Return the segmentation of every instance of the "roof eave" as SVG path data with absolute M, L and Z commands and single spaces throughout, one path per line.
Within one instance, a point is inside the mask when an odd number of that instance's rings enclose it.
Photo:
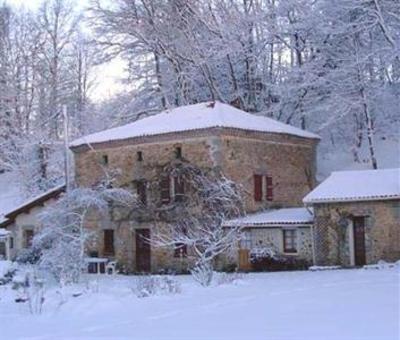
M 343 198 L 335 198 L 319 199 L 303 200 L 303 204 L 307 205 L 330 203 L 338 203 L 353 202 L 374 201 L 378 201 L 395 200 L 400 199 L 400 195 L 387 195 L 385 196 L 361 197 Z
M 74 144 L 74 141 L 69 145 L 69 149 L 74 152 L 78 152 L 83 149 L 84 150 L 89 149 L 95 146 L 104 145 L 115 143 L 135 142 L 141 139 L 152 138 L 171 136 L 178 134 L 193 133 L 201 131 L 213 131 L 211 130 L 222 131 L 233 130 L 245 132 L 251 132 L 264 134 L 285 135 L 303 139 L 317 141 L 318 143 L 321 139 L 321 137 L 315 134 L 309 133 L 315 136 L 302 136 L 285 132 L 261 131 L 229 127 L 216 125 L 216 126 L 205 127 L 205 128 L 190 129 L 179 131 L 170 132 L 154 134 L 143 134 L 143 135 L 124 138 L 118 139 L 113 139 L 101 141 L 93 142 L 85 142 L 78 144 Z

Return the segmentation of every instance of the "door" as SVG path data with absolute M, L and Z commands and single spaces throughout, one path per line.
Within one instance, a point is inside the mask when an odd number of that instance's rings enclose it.
M 251 265 L 249 255 L 249 250 L 247 249 L 239 249 L 239 269 L 244 271 L 248 271 L 251 270 Z
M 150 245 L 147 240 L 150 239 L 150 229 L 136 229 L 135 233 L 136 235 L 136 272 L 151 272 L 151 258 Z
M 365 243 L 365 217 L 354 217 L 353 220 L 354 243 L 354 253 L 355 265 L 358 266 L 362 266 L 366 264 Z

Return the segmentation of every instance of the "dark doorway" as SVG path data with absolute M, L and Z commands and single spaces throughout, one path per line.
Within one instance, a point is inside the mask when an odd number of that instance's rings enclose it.
M 150 229 L 135 229 L 136 237 L 136 272 L 151 272 L 151 254 L 150 245 L 148 241 L 150 238 Z
M 366 264 L 365 243 L 365 217 L 354 217 L 353 220 L 354 242 L 354 247 L 355 265 L 358 266 L 362 266 Z

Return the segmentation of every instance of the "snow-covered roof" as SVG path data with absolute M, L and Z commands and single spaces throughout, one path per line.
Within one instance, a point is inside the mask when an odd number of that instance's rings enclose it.
M 64 184 L 57 186 L 26 201 L 22 204 L 5 213 L 3 217 L 9 220 L 13 220 L 19 214 L 27 211 L 33 207 L 39 205 L 43 204 L 46 201 L 52 198 L 56 197 L 65 190 L 65 185 Z
M 307 204 L 313 203 L 334 202 L 359 201 L 377 200 L 396 199 L 400 199 L 400 168 L 395 169 L 370 170 L 352 171 L 344 171 L 334 172 L 323 182 L 318 186 L 303 199 L 303 202 Z
M 98 143 L 140 137 L 178 132 L 220 127 L 254 131 L 294 135 L 306 138 L 321 139 L 318 135 L 300 129 L 273 119 L 248 113 L 226 104 L 219 102 L 208 102 L 184 106 L 164 111 L 156 115 L 144 118 L 129 124 L 85 136 L 74 141 L 70 144 L 71 148 L 86 144 Z
M 265 226 L 295 225 L 313 224 L 313 219 L 312 210 L 305 208 L 282 208 L 284 209 L 268 210 L 251 214 L 241 218 L 235 219 L 225 222 L 226 227 L 239 225 L 245 227 L 256 226 L 260 227 Z
M 0 229 L 0 237 L 8 236 L 10 233 L 11 232 L 5 229 L 1 228 Z

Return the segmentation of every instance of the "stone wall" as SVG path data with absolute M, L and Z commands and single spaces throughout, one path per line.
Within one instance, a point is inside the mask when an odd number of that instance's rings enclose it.
M 284 252 L 283 245 L 283 234 L 284 226 L 268 227 L 262 227 L 246 228 L 242 231 L 250 234 L 246 237 L 250 237 L 249 243 L 241 245 L 241 248 L 250 250 L 256 248 L 267 248 L 272 249 L 276 254 L 280 256 L 293 258 L 306 261 L 311 266 L 313 262 L 312 237 L 311 226 L 304 225 L 295 227 L 297 231 L 297 253 L 288 254 Z M 239 267 L 238 249 L 231 254 L 220 256 L 218 260 L 218 265 L 219 269 L 229 268 L 234 266 Z M 287 226 L 287 228 L 293 229 L 294 227 Z
M 107 171 L 119 173 L 115 185 L 135 191 L 134 182 L 138 180 L 145 180 L 151 183 L 158 180 L 165 165 L 182 162 L 176 156 L 176 148 L 181 147 L 183 160 L 204 169 L 220 169 L 228 177 L 241 186 L 246 210 L 251 212 L 270 207 L 291 206 L 300 206 L 302 198 L 315 185 L 315 158 L 317 140 L 313 140 L 287 135 L 245 132 L 234 130 L 230 131 L 212 129 L 207 131 L 193 133 L 175 134 L 160 138 L 148 137 L 144 139 L 103 143 L 99 145 L 93 145 L 93 149 L 82 147 L 74 148 L 75 162 L 75 178 L 78 185 L 82 187 L 92 186 L 101 180 Z M 115 229 L 115 240 L 116 258 L 131 271 L 135 271 L 135 248 L 134 229 L 145 226 L 151 229 L 155 227 L 150 218 L 141 216 L 137 219 L 130 216 L 118 218 L 113 214 L 109 219 L 93 219 L 90 223 L 92 229 L 98 229 L 98 233 L 102 235 L 101 229 Z M 274 202 L 255 202 L 253 177 L 254 173 L 272 175 L 274 182 Z M 152 270 L 157 271 L 163 268 L 186 268 L 187 264 L 180 259 L 176 259 L 171 256 L 173 250 L 160 250 L 152 249 Z M 148 188 L 147 197 L 148 201 L 156 201 L 160 199 L 160 193 L 155 186 Z M 142 153 L 143 161 L 138 160 L 137 152 Z M 96 247 L 100 247 L 103 241 L 98 238 Z M 104 156 L 107 156 L 108 164 L 104 164 Z
M 324 204 L 314 204 L 315 219 L 314 230 L 314 245 L 316 265 L 337 265 L 350 266 L 353 264 L 351 260 L 352 254 L 351 249 L 352 245 L 350 242 L 352 229 L 351 216 L 365 216 L 365 240 L 366 262 L 370 264 L 378 262 L 379 260 L 394 261 L 400 259 L 400 200 L 389 200 L 385 201 L 377 201 L 355 202 Z M 343 218 L 348 219 L 349 222 L 347 226 L 341 225 Z

